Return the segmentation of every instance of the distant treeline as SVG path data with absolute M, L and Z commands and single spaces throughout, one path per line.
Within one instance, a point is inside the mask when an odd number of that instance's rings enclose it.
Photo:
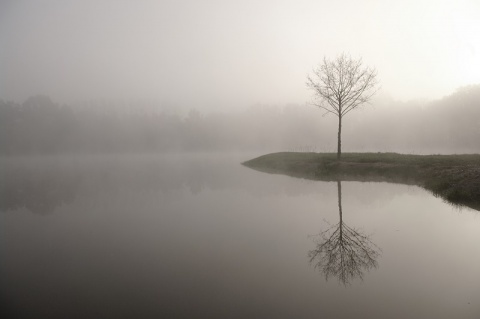
M 33 96 L 22 104 L 0 101 L 0 153 L 9 155 L 28 154 L 81 153 L 151 152 L 204 151 L 247 150 L 280 148 L 284 145 L 294 145 L 298 141 L 304 144 L 312 143 L 316 137 L 317 123 L 313 123 L 306 113 L 301 111 L 302 107 L 291 106 L 281 112 L 278 108 L 261 106 L 244 111 L 230 112 L 216 112 L 204 114 L 194 109 L 183 116 L 170 111 L 157 110 L 153 107 L 148 111 L 144 108 L 140 111 L 120 109 L 90 102 L 88 106 L 72 107 L 55 103 L 47 96 Z M 308 141 L 301 141 L 306 136 Z
M 289 105 L 282 107 L 264 106 L 260 105 L 241 111 L 212 112 L 204 114 L 194 109 L 185 116 L 161 109 L 123 110 L 92 103 L 84 107 L 59 105 L 46 96 L 33 96 L 22 104 L 0 100 L 0 155 L 59 154 L 64 153 L 172 152 L 185 151 L 247 151 L 251 150 L 322 151 L 334 151 L 336 143 L 336 118 L 329 116 L 322 117 L 323 113 L 314 107 L 306 105 Z M 345 118 L 343 138 L 344 151 L 388 151 L 417 153 L 426 152 L 480 152 L 480 86 L 472 86 L 461 89 L 449 96 L 431 103 L 398 102 L 385 98 L 376 99 L 373 107 L 365 106 L 363 110 L 351 113 Z

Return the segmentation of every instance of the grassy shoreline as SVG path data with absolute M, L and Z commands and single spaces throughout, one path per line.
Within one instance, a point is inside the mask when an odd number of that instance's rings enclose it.
M 264 155 L 242 163 L 249 168 L 268 173 L 281 174 L 308 179 L 326 181 L 354 181 L 399 183 L 420 186 L 430 191 L 436 196 L 440 197 L 453 204 L 467 206 L 476 210 L 480 210 L 480 154 L 452 155 L 412 155 L 392 153 L 343 153 L 341 161 L 337 161 L 335 153 L 310 153 L 282 152 Z

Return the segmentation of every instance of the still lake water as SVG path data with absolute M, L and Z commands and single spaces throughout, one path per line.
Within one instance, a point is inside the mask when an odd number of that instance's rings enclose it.
M 385 183 L 335 182 L 319 182 L 263 173 L 241 166 L 241 162 L 254 156 L 252 155 L 93 156 L 87 157 L 0 160 L 0 284 L 1 318 L 480 318 L 480 212 L 465 208 L 455 208 L 418 187 Z M 329 240 L 331 255 L 319 252 L 319 248 Z M 342 212 L 340 225 L 339 196 Z

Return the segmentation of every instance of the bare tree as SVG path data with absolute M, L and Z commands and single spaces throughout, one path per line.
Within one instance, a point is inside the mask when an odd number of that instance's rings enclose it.
M 362 280 L 364 271 L 378 267 L 377 259 L 380 254 L 380 249 L 372 242 L 368 236 L 355 229 L 348 226 L 343 222 L 342 209 L 342 199 L 341 182 L 337 181 L 338 193 L 339 222 L 319 234 L 319 238 L 316 243 L 317 247 L 309 252 L 310 263 L 322 270 L 327 280 L 332 275 L 345 285 L 349 284 L 351 280 L 358 277 Z
M 342 118 L 351 111 L 363 104 L 368 102 L 377 91 L 377 73 L 374 68 L 364 67 L 361 59 L 356 60 L 352 59 L 349 55 L 341 54 L 334 60 L 328 60 L 325 56 L 323 62 L 314 70 L 312 76 L 307 76 L 307 88 L 314 90 L 314 100 L 313 104 L 326 112 L 324 115 L 331 113 L 338 117 L 338 137 L 337 158 L 341 159 L 341 142 Z

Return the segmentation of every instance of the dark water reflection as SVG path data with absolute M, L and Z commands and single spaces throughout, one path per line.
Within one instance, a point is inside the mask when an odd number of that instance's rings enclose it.
M 75 198 L 78 188 L 80 180 L 80 175 L 74 172 L 65 170 L 60 172 L 49 169 L 36 169 L 29 166 L 23 166 L 10 168 L 5 166 L 1 169 L 0 200 L 0 212 L 21 210 L 23 207 L 33 213 L 43 215 L 50 214 L 59 206 L 63 204 L 71 204 Z
M 361 230 L 350 227 L 343 221 L 342 198 L 342 182 L 337 180 L 339 221 L 338 223 L 321 232 L 316 240 L 316 248 L 309 252 L 310 263 L 314 264 L 315 268 L 321 269 L 327 279 L 331 276 L 336 277 L 339 281 L 345 285 L 350 284 L 353 279 L 358 278 L 363 279 L 364 271 L 379 267 L 377 260 L 380 254 L 380 248 L 373 243 L 368 235 L 364 234 Z
M 479 318 L 480 290 L 480 222 L 478 214 L 467 209 L 458 211 L 419 188 L 402 185 L 345 182 L 341 184 L 309 181 L 253 171 L 238 164 L 252 156 L 216 155 L 198 156 L 111 156 L 1 160 L 0 171 L 0 318 L 353 318 Z M 317 234 L 324 220 L 340 221 L 324 231 L 312 243 L 312 235 Z M 310 258 L 326 276 L 339 279 L 327 281 L 307 264 Z M 349 263 L 339 263 L 344 254 Z

